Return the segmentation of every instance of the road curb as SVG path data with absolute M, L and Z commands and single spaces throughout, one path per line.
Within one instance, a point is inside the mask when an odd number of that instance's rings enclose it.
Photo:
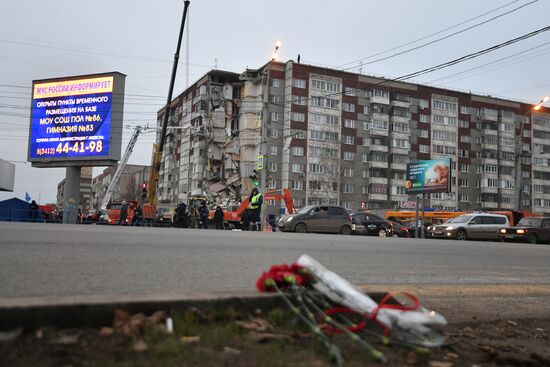
M 276 294 L 260 294 L 256 292 L 228 292 L 224 293 L 197 293 L 181 295 L 127 296 L 102 297 L 86 296 L 75 297 L 53 298 L 0 299 L 0 331 L 18 327 L 26 329 L 34 329 L 44 326 L 52 326 L 64 328 L 112 326 L 114 311 L 118 309 L 123 309 L 133 313 L 141 312 L 147 315 L 160 310 L 164 310 L 171 314 L 193 307 L 197 308 L 206 313 L 223 308 L 231 308 L 241 312 L 253 312 L 258 309 L 266 311 L 279 307 L 286 307 L 282 299 Z M 375 301 L 379 301 L 387 293 L 381 292 L 368 293 Z

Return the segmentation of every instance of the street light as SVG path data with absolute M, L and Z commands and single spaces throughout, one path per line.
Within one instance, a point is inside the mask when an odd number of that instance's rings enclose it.
M 536 104 L 532 109 L 537 111 L 541 109 L 543 103 L 549 100 L 550 98 L 549 96 L 544 96 L 546 97 L 542 98 L 540 102 Z
M 275 45 L 275 49 L 272 55 L 272 61 L 277 61 L 278 59 L 278 51 L 281 46 L 281 42 L 280 41 L 276 41 Z

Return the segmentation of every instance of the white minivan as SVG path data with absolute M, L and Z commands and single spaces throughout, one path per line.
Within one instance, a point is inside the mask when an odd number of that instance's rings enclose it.
M 452 218 L 440 225 L 435 226 L 432 232 L 432 237 L 439 238 L 451 238 L 459 240 L 475 239 L 478 240 L 499 240 L 499 229 L 509 227 L 509 221 L 507 216 L 498 214 L 482 213 L 467 213 Z

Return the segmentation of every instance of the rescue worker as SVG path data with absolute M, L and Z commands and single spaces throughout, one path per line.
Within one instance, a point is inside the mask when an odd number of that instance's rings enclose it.
M 261 207 L 263 203 L 263 196 L 259 192 L 258 188 L 253 188 L 249 197 L 249 205 L 250 219 L 252 224 L 251 229 L 257 231 L 261 231 L 261 220 L 260 216 L 261 211 Z
M 214 215 L 214 220 L 216 227 L 217 230 L 223 230 L 224 228 L 224 213 L 220 206 L 217 206 Z
M 208 213 L 209 211 L 205 201 L 202 201 L 201 203 L 201 207 L 199 208 L 200 224 L 200 228 L 208 229 Z
M 182 202 L 177 207 L 175 211 L 175 227 L 180 228 L 186 228 L 188 224 L 187 204 L 186 206 L 186 204 Z
M 242 214 L 241 219 L 241 229 L 245 231 L 249 231 L 250 229 L 250 216 L 249 209 L 245 209 Z
M 136 208 L 134 210 L 134 214 L 132 218 L 132 226 L 143 226 L 143 212 L 142 208 L 140 204 L 138 204 Z

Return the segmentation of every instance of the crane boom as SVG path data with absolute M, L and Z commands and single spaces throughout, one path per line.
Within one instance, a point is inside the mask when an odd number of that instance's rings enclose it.
M 100 207 L 100 211 L 105 211 L 111 199 L 115 189 L 119 182 L 121 176 L 132 152 L 135 146 L 137 140 L 142 130 L 142 126 L 136 126 L 132 136 L 131 137 L 123 157 L 119 163 L 117 168 L 111 180 L 104 196 L 103 197 Z

